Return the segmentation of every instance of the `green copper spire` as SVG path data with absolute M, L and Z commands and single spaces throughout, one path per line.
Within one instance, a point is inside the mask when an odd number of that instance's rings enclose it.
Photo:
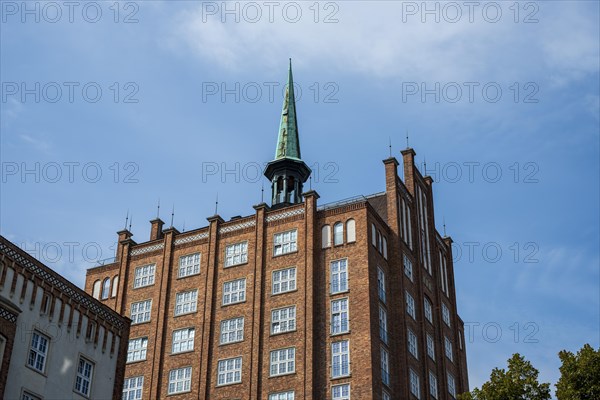
M 290 57 L 288 82 L 286 88 L 283 104 L 282 114 L 281 118 L 277 145 L 276 149 L 275 160 L 286 158 L 290 158 L 300 160 L 301 158 L 296 111 L 292 72 L 291 58 Z

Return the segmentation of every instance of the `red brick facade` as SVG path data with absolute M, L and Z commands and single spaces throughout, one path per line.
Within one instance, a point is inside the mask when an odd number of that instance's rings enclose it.
M 254 215 L 225 222 L 218 216 L 208 218 L 209 226 L 183 233 L 171 228 L 162 231 L 162 221 L 152 221 L 151 241 L 137 244 L 129 231 L 120 231 L 116 263 L 87 270 L 86 291 L 98 295 L 98 283 L 107 279 L 118 286 L 102 301 L 122 314 L 131 317 L 131 303 L 152 299 L 150 321 L 131 325 L 130 338 L 148 337 L 146 359 L 127 364 L 125 377 L 144 376 L 143 398 L 268 399 L 270 394 L 292 391 L 296 399 L 333 399 L 333 386 L 350 384 L 350 399 L 382 399 L 384 391 L 393 399 L 412 399 L 409 369 L 418 377 L 420 399 L 430 399 L 430 374 L 437 378 L 437 399 L 451 399 L 447 374 L 455 378 L 455 394 L 468 390 L 468 382 L 463 327 L 457 312 L 450 238 L 442 238 L 435 229 L 431 178 L 421 176 L 414 164 L 414 150 L 403 151 L 404 181 L 397 176 L 397 159 L 385 159 L 386 187 L 385 193 L 317 207 L 318 195 L 313 191 L 304 194 L 304 203 L 273 209 L 264 204 L 256 205 Z M 271 351 L 289 348 L 295 349 L 293 373 L 271 377 Z M 272 311 L 295 305 L 295 330 L 284 333 L 271 334 Z M 219 385 L 219 361 L 241 356 L 241 383 Z M 343 341 L 349 343 L 349 374 L 333 378 L 332 346 Z M 243 341 L 220 345 L 221 321 L 243 317 Z M 348 331 L 332 335 L 332 300 L 348 299 Z M 170 370 L 191 366 L 190 391 L 168 395 Z M 295 289 L 281 294 L 273 294 L 273 272 L 295 266 Z M 193 350 L 172 355 L 173 330 L 195 328 Z M 246 278 L 244 301 L 223 306 L 224 283 Z M 347 260 L 347 290 L 332 294 L 332 264 L 335 260 Z M 196 312 L 175 316 L 177 293 L 197 289 Z M 282 255 L 274 255 L 274 234 L 296 231 L 296 250 Z M 225 267 L 227 245 L 247 242 L 246 261 L 234 266 Z M 179 278 L 180 257 L 200 252 L 200 273 Z M 134 289 L 136 267 L 155 265 L 154 284 Z M 380 337 L 380 308 L 387 313 L 387 344 Z M 389 383 L 383 383 L 381 360 L 383 348 L 388 354 Z M 408 350 L 408 330 L 416 335 L 417 359 Z M 330 225 L 332 243 L 324 248 L 322 228 Z M 414 299 L 415 318 L 407 313 L 406 292 Z M 435 354 L 432 359 L 427 352 L 427 332 L 434 340 Z M 432 304 L 432 322 L 425 316 L 424 297 Z M 404 257 L 412 261 L 412 280 L 404 271 Z M 377 281 L 383 272 L 385 301 L 381 299 Z M 334 225 L 342 222 L 341 244 L 336 242 Z M 445 354 L 445 341 L 452 345 L 452 361 Z M 442 303 L 449 309 L 449 325 L 444 320 Z M 355 239 L 352 234 L 350 219 L 355 223 Z

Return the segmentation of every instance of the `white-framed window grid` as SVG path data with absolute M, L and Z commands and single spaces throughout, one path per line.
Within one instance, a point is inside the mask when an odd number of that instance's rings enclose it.
M 198 274 L 200 273 L 201 253 L 195 253 L 193 254 L 185 255 L 180 257 L 179 266 L 178 277 L 181 278 Z
M 349 331 L 349 306 L 348 308 L 349 301 L 348 297 L 331 301 L 331 334 L 338 334 L 345 333 Z
M 232 244 L 226 246 L 225 251 L 225 267 L 229 267 L 246 263 L 248 259 L 248 242 L 246 241 Z
M 234 343 L 238 342 L 243 341 L 244 335 L 244 317 L 238 317 L 222 321 L 221 320 L 220 329 L 220 344 L 225 344 Z
M 280 294 L 296 290 L 297 287 L 296 282 L 297 275 L 296 273 L 297 271 L 295 267 L 292 267 L 283 269 L 272 271 L 272 294 Z
M 192 328 L 186 328 L 178 329 L 173 331 L 172 340 L 172 354 L 182 353 L 184 352 L 193 351 L 194 347 L 195 332 L 195 328 L 191 327 Z
M 130 309 L 130 313 L 132 322 L 132 325 L 150 321 L 151 313 L 152 299 L 131 303 Z
M 142 266 L 136 268 L 134 274 L 134 288 L 138 288 L 153 285 L 155 281 L 155 274 L 156 264 L 150 264 Z
M 342 259 L 331 261 L 330 266 L 330 294 L 342 293 L 348 291 L 348 263 L 346 258 Z
M 244 278 L 243 278 L 223 283 L 223 295 L 222 304 L 225 305 L 239 303 L 245 301 L 246 296 L 246 279 Z
M 176 293 L 175 306 L 175 316 L 176 316 L 197 312 L 197 298 L 198 290 L 194 289 Z
M 272 310 L 271 315 L 271 334 L 276 334 L 294 331 L 296 330 L 296 305 Z
M 148 337 L 140 337 L 136 338 L 130 339 L 128 345 L 127 358 L 126 362 L 129 363 L 133 362 L 146 360 L 147 355 Z
M 297 251 L 297 229 L 288 231 L 274 234 L 274 248 L 273 252 L 274 256 L 276 256 L 291 253 Z

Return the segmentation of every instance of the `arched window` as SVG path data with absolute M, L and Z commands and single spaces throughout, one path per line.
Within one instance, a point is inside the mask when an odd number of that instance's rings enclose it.
M 97 299 L 100 298 L 101 284 L 101 282 L 102 281 L 98 280 L 94 282 L 93 287 L 92 296 Z
M 385 236 L 382 236 L 382 242 L 383 255 L 386 260 L 388 258 L 387 251 L 387 240 Z
M 343 244 L 343 222 L 339 222 L 334 225 L 333 231 L 334 239 L 334 245 L 339 245 Z
M 110 289 L 110 278 L 105 278 L 102 285 L 102 292 L 101 299 L 106 299 L 109 297 Z
M 119 277 L 118 275 L 113 277 L 111 298 L 112 297 L 116 297 L 118 288 Z
M 322 228 L 322 233 L 321 231 L 322 237 L 322 248 L 329 248 L 331 245 L 331 227 L 328 225 L 324 225 Z
M 356 240 L 355 225 L 355 220 L 353 219 L 349 219 L 346 223 L 346 227 L 347 243 L 355 242 Z

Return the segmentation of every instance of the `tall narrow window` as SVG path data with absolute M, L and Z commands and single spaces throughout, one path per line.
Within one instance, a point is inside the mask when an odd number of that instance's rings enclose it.
M 343 222 L 339 222 L 334 225 L 333 231 L 334 239 L 334 245 L 339 245 L 343 244 Z
M 377 232 L 376 228 L 374 224 L 371 225 L 372 241 L 372 245 L 376 247 L 377 247 Z
M 327 248 L 331 247 L 331 227 L 328 225 L 324 225 L 322 228 L 321 232 L 322 244 L 322 248 Z
M 428 298 L 424 297 L 424 313 L 426 318 L 429 322 L 433 324 L 433 318 L 432 305 Z
M 332 378 L 347 376 L 350 374 L 349 342 L 347 339 L 343 341 L 334 342 L 331 344 L 332 352 Z
M 430 358 L 435 361 L 435 347 L 434 340 L 431 334 L 427 333 L 426 338 L 427 343 L 426 344 L 427 349 L 427 353 Z
M 382 381 L 385 385 L 389 386 L 390 385 L 389 364 L 389 355 L 387 351 L 383 347 L 380 349 L 381 355 L 381 367 Z
M 351 243 L 356 241 L 356 234 L 355 221 L 354 219 L 350 219 L 346 221 L 346 239 L 347 243 Z
M 331 334 L 337 334 L 344 333 L 349 331 L 348 318 L 348 297 L 343 299 L 335 300 L 331 302 Z
M 387 238 L 384 236 L 382 236 L 382 245 L 383 255 L 386 260 L 388 258 L 387 247 Z
M 450 395 L 453 397 L 451 398 L 456 398 L 456 386 L 454 377 L 451 373 L 447 373 L 448 390 Z
M 447 296 L 448 294 L 448 279 L 447 270 L 446 259 L 441 251 L 439 252 L 440 266 L 440 274 L 441 286 L 442 292 L 444 292 Z
M 414 298 L 410 295 L 408 291 L 405 292 L 406 302 L 406 311 L 412 318 L 416 320 L 416 311 L 415 302 Z
M 102 285 L 102 292 L 101 299 L 106 299 L 109 297 L 110 289 L 110 278 L 105 278 Z
M 420 386 L 419 377 L 415 371 L 411 369 L 409 369 L 409 370 L 410 392 L 418 399 L 420 399 Z
M 102 284 L 101 280 L 96 280 L 93 285 L 93 292 L 92 290 L 93 296 L 94 298 L 99 299 L 101 294 L 101 290 Z
M 119 276 L 118 275 L 113 277 L 112 286 L 112 290 L 111 297 L 115 297 L 117 296 L 119 280 Z
M 89 396 L 91 392 L 92 378 L 93 374 L 94 364 L 84 358 L 80 356 L 78 363 L 76 379 L 75 386 L 75 391 L 85 396 Z
M 407 277 L 412 281 L 413 281 L 413 266 L 411 260 L 406 256 L 408 255 L 404 255 L 403 258 L 404 268 L 404 272 Z
M 417 360 L 418 358 L 418 348 L 417 339 L 416 335 L 411 331 L 413 330 L 408 329 L 408 349 L 411 355 L 412 354 Z
M 430 394 L 433 398 L 437 399 L 438 397 L 438 393 L 437 378 L 435 374 L 430 370 L 429 373 L 429 382 Z
M 387 320 L 387 314 L 384 308 L 380 306 L 379 309 L 379 322 L 380 334 L 380 338 L 383 342 L 387 344 L 388 342 Z
M 445 324 L 449 327 L 451 327 L 450 311 L 446 304 L 442 303 L 442 317 Z
M 45 368 L 48 351 L 49 339 L 48 337 L 36 331 L 33 331 L 30 346 L 29 354 L 28 358 L 27 365 L 40 372 L 44 372 Z
M 377 282 L 379 299 L 384 303 L 386 302 L 386 295 L 385 278 L 385 274 L 383 270 L 379 267 L 377 269 L 378 276 L 377 274 Z
M 330 262 L 331 275 L 331 279 L 330 283 L 331 287 L 331 294 L 346 292 L 348 289 L 348 280 L 347 259 L 343 259 L 334 261 Z
M 452 343 L 448 337 L 445 337 L 445 354 L 448 359 L 452 362 L 453 360 L 453 352 Z

